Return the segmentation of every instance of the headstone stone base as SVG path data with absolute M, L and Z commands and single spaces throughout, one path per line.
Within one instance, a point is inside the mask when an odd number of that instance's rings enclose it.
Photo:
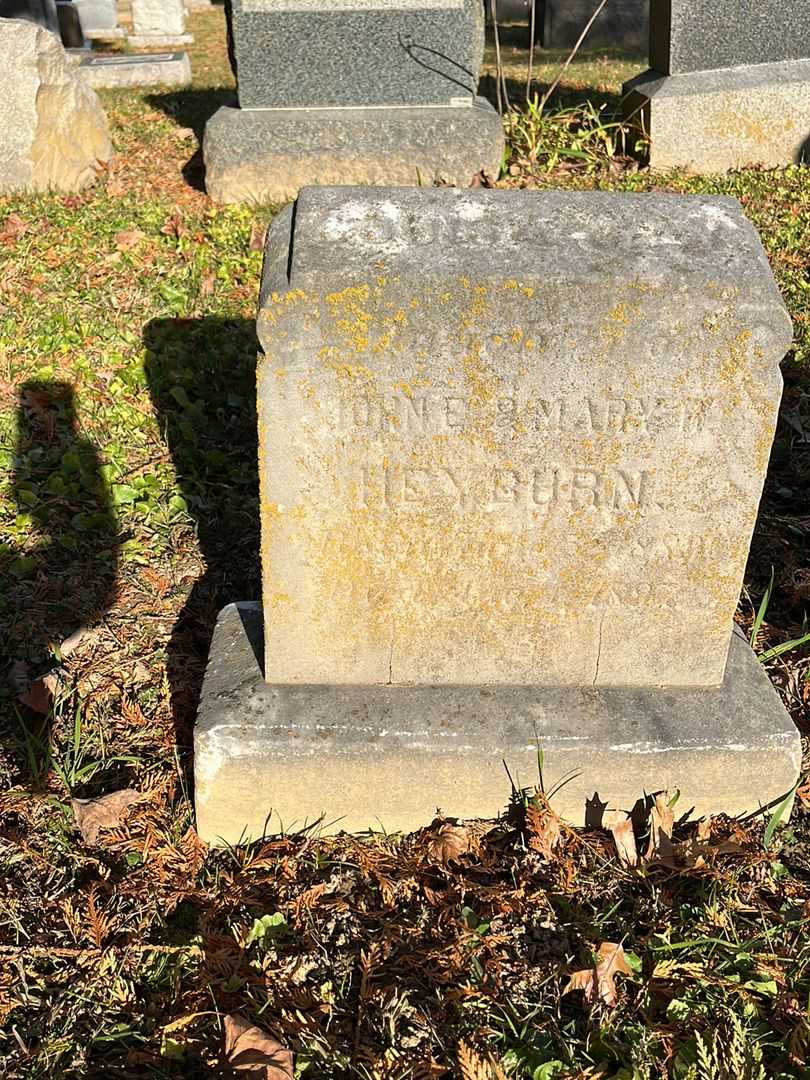
M 119 27 L 114 28 L 94 28 L 85 30 L 84 33 L 86 38 L 91 41 L 110 41 L 123 40 L 126 36 L 124 29 Z
M 651 69 L 628 82 L 623 88 L 625 118 L 650 136 L 649 164 L 656 169 L 682 167 L 701 172 L 720 172 L 754 163 L 774 167 L 810 158 L 810 60 L 797 60 L 665 76 Z
M 127 39 L 129 44 L 133 47 L 137 48 L 142 47 L 170 47 L 193 44 L 194 38 L 192 34 L 185 33 L 177 35 L 165 35 L 161 34 L 151 35 L 129 35 Z
M 86 81 L 94 88 L 112 88 L 159 85 L 170 86 L 185 86 L 191 83 L 191 69 L 188 55 L 183 52 L 170 52 L 137 56 L 129 55 L 101 56 L 88 56 L 80 62 L 80 69 Z
M 660 790 L 681 791 L 678 808 L 699 815 L 748 812 L 775 801 L 792 789 L 801 764 L 801 740 L 774 687 L 740 631 L 734 631 L 723 686 L 697 689 L 546 689 L 538 687 L 270 686 L 263 681 L 263 629 L 260 603 L 245 603 L 226 606 L 216 625 L 195 728 L 196 829 L 209 844 L 235 843 L 322 820 L 322 831 L 412 831 L 430 822 L 437 808 L 458 818 L 493 817 L 507 804 L 511 792 L 503 761 L 519 786 L 537 784 L 537 745 L 545 751 L 546 787 L 573 771 L 573 777 L 553 798 L 554 809 L 574 824 L 600 824 L 602 808 L 630 810 L 640 797 Z
M 465 187 L 480 170 L 497 177 L 505 141 L 500 117 L 486 100 L 478 98 L 472 106 L 354 109 L 298 109 L 292 110 L 219 108 L 206 126 L 203 148 L 206 170 L 206 188 L 215 203 L 247 202 L 257 204 L 290 200 L 305 185 L 347 185 L 351 184 L 430 185 L 438 178 Z

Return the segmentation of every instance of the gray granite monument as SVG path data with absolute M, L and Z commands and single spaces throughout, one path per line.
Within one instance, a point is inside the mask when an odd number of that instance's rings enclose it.
M 594 21 L 582 45 L 582 49 L 601 48 L 613 48 L 647 52 L 649 36 L 649 10 L 650 0 L 610 0 Z M 542 30 L 542 43 L 545 48 L 557 48 L 570 49 L 574 47 L 597 6 L 595 0 L 545 0 L 543 7 Z
M 509 799 L 503 759 L 522 784 L 536 783 L 537 744 L 544 748 L 548 781 L 573 773 L 554 801 L 560 813 L 580 824 L 597 803 L 628 810 L 646 792 L 679 788 L 682 806 L 698 813 L 741 812 L 784 796 L 799 775 L 800 738 L 768 676 L 733 622 L 782 393 L 779 363 L 791 340 L 791 325 L 757 234 L 734 199 L 719 197 L 446 189 L 310 188 L 274 220 L 267 238 L 258 323 L 262 350 L 258 376 L 263 602 L 225 608 L 215 632 L 195 732 L 197 824 L 204 840 L 229 842 L 323 818 L 332 828 L 410 830 L 428 822 L 436 808 L 460 817 L 493 816 Z
M 502 122 L 490 105 L 475 95 L 483 53 L 484 14 L 479 0 L 363 0 L 232 0 L 233 61 L 238 75 L 239 108 L 221 108 L 208 123 L 204 141 L 207 192 L 217 201 L 278 202 L 294 197 L 301 185 L 316 183 L 429 184 L 439 177 L 465 186 L 481 170 L 497 175 L 503 150 Z
M 777 3 L 746 0 L 651 0 L 650 69 L 624 85 L 625 116 L 650 139 L 649 161 L 654 168 L 686 167 L 703 172 L 723 171 L 749 164 L 776 166 L 802 160 L 810 146 L 810 5 L 807 0 L 781 0 Z

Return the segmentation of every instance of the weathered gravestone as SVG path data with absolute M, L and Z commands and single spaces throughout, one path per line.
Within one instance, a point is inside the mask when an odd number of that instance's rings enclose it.
M 124 37 L 124 30 L 119 26 L 116 0 L 74 0 L 75 6 L 78 10 L 83 32 L 86 38 L 93 40 L 116 40 Z
M 112 157 L 112 149 L 106 117 L 95 93 L 85 82 L 78 68 L 68 56 L 56 36 L 28 21 L 0 19 L 0 64 L 7 75 L 7 84 L 0 108 L 0 192 L 57 190 L 70 192 L 80 190 L 94 179 L 100 166 Z
M 198 828 L 205 838 L 229 840 L 325 815 L 339 827 L 412 829 L 427 822 L 436 806 L 459 816 L 493 815 L 509 796 L 502 760 L 525 785 L 535 781 L 538 741 L 552 774 L 577 773 L 554 800 L 561 813 L 582 822 L 596 793 L 611 806 L 629 808 L 644 792 L 679 787 L 683 805 L 701 812 L 750 810 L 790 789 L 801 761 L 798 734 L 752 650 L 732 626 L 781 397 L 779 362 L 791 340 L 791 326 L 757 235 L 735 200 L 718 197 L 345 188 L 305 190 L 268 235 L 258 323 L 263 604 L 226 608 L 215 633 L 195 737 Z
M 649 10 L 650 0 L 609 0 L 606 5 L 594 21 L 581 45 L 583 49 L 612 47 L 646 52 L 649 38 Z M 543 6 L 542 43 L 545 48 L 561 48 L 570 49 L 574 47 L 597 6 L 594 0 L 546 0 Z
M 204 143 L 207 191 L 217 201 L 281 201 L 293 197 L 302 185 L 314 183 L 430 183 L 438 176 L 466 186 L 478 171 L 498 172 L 503 150 L 502 122 L 488 102 L 475 96 L 485 40 L 481 0 L 306 0 L 233 0 L 231 23 L 240 108 L 221 108 L 207 124 Z
M 650 137 L 650 164 L 658 168 L 685 166 L 703 172 L 720 171 L 753 163 L 775 166 L 801 160 L 810 147 L 810 6 L 806 0 L 781 0 L 777 3 L 746 0 L 651 0 L 650 69 L 624 86 L 625 114 Z
M 187 52 L 159 52 L 137 55 L 128 54 L 86 57 L 81 61 L 80 70 L 90 86 L 107 88 L 145 85 L 184 86 L 191 82 L 191 70 Z
M 183 0 L 132 0 L 132 10 L 133 32 L 128 39 L 130 44 L 136 46 L 168 46 L 192 43 L 194 37 L 186 32 L 185 17 L 185 8 Z

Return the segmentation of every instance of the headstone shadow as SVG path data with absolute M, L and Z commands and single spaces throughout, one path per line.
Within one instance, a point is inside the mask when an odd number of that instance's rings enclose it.
M 146 350 L 145 367 L 150 391 L 173 461 L 180 489 L 196 536 L 187 535 L 189 555 L 196 545 L 205 565 L 204 573 L 192 586 L 172 634 L 168 649 L 167 668 L 178 747 L 183 757 L 190 748 L 191 734 L 213 627 L 219 610 L 230 601 L 259 597 L 259 515 L 255 381 L 257 346 L 253 321 L 241 318 L 206 317 L 198 319 L 155 319 L 146 325 L 142 334 Z
M 113 604 L 118 565 L 118 526 L 97 446 L 82 433 L 75 413 L 73 385 L 62 381 L 28 380 L 18 389 L 17 430 L 11 477 L 11 501 L 17 507 L 19 536 L 35 536 L 34 544 L 21 541 L 18 549 L 4 552 L 4 601 L 0 629 L 0 655 L 4 658 L 10 697 L 7 710 L 10 748 L 25 782 L 38 787 L 47 771 L 50 754 L 49 714 L 45 692 L 31 688 L 58 663 L 60 645 L 78 632 L 99 622 Z M 21 703 L 20 698 L 37 702 L 35 709 Z
M 156 109 L 160 110 L 177 123 L 178 127 L 193 129 L 200 146 L 184 165 L 182 171 L 183 177 L 194 190 L 205 191 L 205 173 L 201 147 L 206 123 L 211 116 L 222 106 L 237 106 L 236 90 L 230 88 L 222 87 L 213 89 L 180 89 L 173 91 L 168 90 L 148 95 L 146 100 Z

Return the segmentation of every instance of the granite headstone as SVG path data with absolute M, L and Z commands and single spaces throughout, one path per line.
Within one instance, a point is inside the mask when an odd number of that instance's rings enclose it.
M 17 19 L 33 22 L 58 35 L 59 35 L 59 24 L 56 6 L 56 0 L 0 0 L 0 18 Z
M 481 0 L 362 0 L 322 0 L 316 3 L 299 0 L 233 0 L 233 33 L 237 67 L 239 103 L 244 108 L 307 108 L 448 105 L 461 98 L 468 104 L 475 93 L 483 54 L 484 24 Z M 267 77 L 272 63 L 272 78 Z
M 624 116 L 649 143 L 649 162 L 655 168 L 685 167 L 704 172 L 717 172 L 752 164 L 777 167 L 806 159 L 810 145 L 810 4 L 805 0 L 780 0 L 777 4 L 754 0 L 651 0 L 650 69 L 623 86 Z
M 791 340 L 791 326 L 758 237 L 735 200 L 720 197 L 342 188 L 305 190 L 268 233 L 257 330 L 263 351 L 258 378 L 263 585 L 263 674 L 260 611 L 228 608 L 215 635 L 195 739 L 198 828 L 207 840 L 261 831 L 270 812 L 286 825 L 325 814 L 340 827 L 409 829 L 425 823 L 436 806 L 458 816 L 491 816 L 509 796 L 496 782 L 503 758 L 520 777 L 531 776 L 539 740 L 559 772 L 578 772 L 554 803 L 579 822 L 596 790 L 615 807 L 676 782 L 688 807 L 733 813 L 783 795 L 796 778 L 800 756 L 798 735 L 754 653 L 731 631 L 782 393 L 778 364 Z
M 608 0 L 607 4 L 593 22 L 581 46 L 583 50 L 608 47 L 646 52 L 649 38 L 649 0 Z M 547 48 L 571 49 L 575 46 L 595 9 L 594 0 L 545 0 L 543 22 L 542 45 Z
M 314 183 L 429 184 L 439 179 L 467 186 L 478 172 L 498 174 L 504 146 L 502 122 L 489 103 L 475 96 L 485 41 L 481 0 L 231 0 L 229 22 L 230 53 L 238 84 L 239 109 L 224 107 L 207 123 L 203 147 L 207 190 L 216 202 L 278 202 L 293 198 L 301 186 Z

